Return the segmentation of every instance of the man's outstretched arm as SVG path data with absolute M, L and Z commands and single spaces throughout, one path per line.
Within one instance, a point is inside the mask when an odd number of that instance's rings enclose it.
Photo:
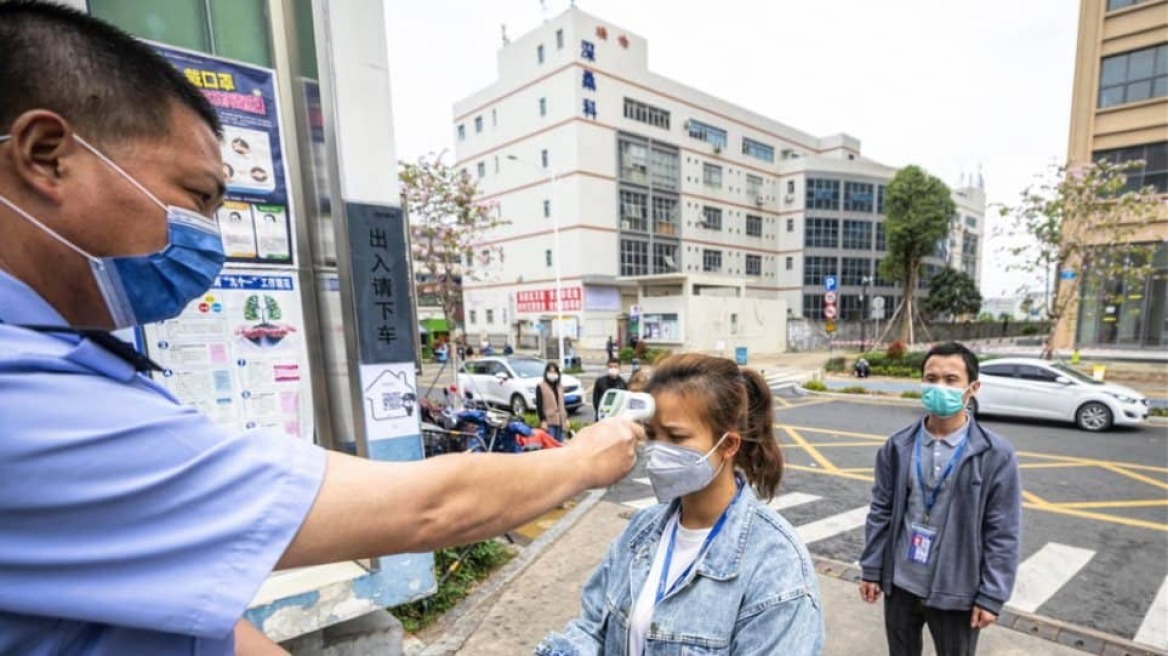
M 400 553 L 421 552 L 490 538 L 531 520 L 586 489 L 606 486 L 624 477 L 634 464 L 636 443 L 644 433 L 638 425 L 623 419 L 610 419 L 583 430 L 567 447 L 525 454 L 453 454 L 417 462 L 378 462 L 329 452 L 323 484 L 313 506 L 276 568 L 289 568 Z

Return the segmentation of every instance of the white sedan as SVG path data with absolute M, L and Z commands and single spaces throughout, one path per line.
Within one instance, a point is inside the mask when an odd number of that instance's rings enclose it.
M 1149 411 L 1147 399 L 1137 391 L 1124 386 L 1097 380 L 1061 363 L 1032 358 L 1002 358 L 987 361 L 980 366 L 981 390 L 970 403 L 970 409 L 976 413 L 1069 421 L 1088 431 L 1104 431 L 1115 425 L 1137 425 L 1146 421 Z
M 523 357 L 486 357 L 466 362 L 457 377 L 465 395 L 492 405 L 508 407 L 515 414 L 520 415 L 535 408 L 535 388 L 543 378 L 546 362 L 537 358 Z M 583 394 L 579 380 L 570 375 L 562 374 L 561 379 L 565 394 L 565 406 L 569 413 L 575 412 L 583 403 Z

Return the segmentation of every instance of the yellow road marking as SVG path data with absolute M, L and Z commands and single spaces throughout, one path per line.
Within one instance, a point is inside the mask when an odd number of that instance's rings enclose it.
M 1049 463 L 1020 463 L 1019 465 L 1020 469 L 1057 469 L 1064 468 L 1087 467 L 1099 466 L 1092 463 L 1069 463 L 1051 462 Z
M 1161 489 L 1168 490 L 1168 483 L 1161 481 L 1133 472 L 1127 470 L 1120 466 L 1108 464 L 1109 465 L 1102 465 L 1103 468 L 1113 472 L 1119 474 Z
M 883 442 L 887 440 L 888 436 L 884 436 L 867 433 L 861 433 L 842 430 L 823 428 L 816 428 L 790 425 L 786 424 L 776 424 L 776 427 L 785 429 L 789 428 L 794 430 L 801 431 L 861 438 L 864 439 Z
M 840 471 L 847 473 L 854 473 L 869 474 L 873 472 L 873 467 L 860 467 L 858 468 L 841 468 Z
M 1153 507 L 1168 507 L 1168 499 L 1151 499 L 1149 500 L 1107 501 L 1085 502 L 1059 503 L 1051 504 L 1056 507 L 1067 509 L 1101 509 L 1112 508 L 1123 509 Z
M 819 448 L 846 447 L 869 447 L 872 445 L 868 442 L 809 442 L 808 446 Z M 802 444 L 792 444 L 784 443 L 783 446 L 791 448 L 805 448 Z
M 1127 469 L 1131 469 L 1161 473 L 1168 473 L 1168 468 L 1118 461 L 1108 461 L 1095 459 L 1061 455 L 1019 451 L 1017 455 L 1022 456 L 1073 463 L 1080 463 L 1102 467 L 1113 466 L 1119 466 Z
M 785 399 L 776 395 L 773 397 L 776 402 L 787 408 L 791 407 L 791 403 Z
M 856 480 L 870 482 L 874 480 L 873 476 L 867 476 L 844 472 L 837 469 L 834 471 L 826 471 L 819 468 L 790 464 L 786 464 L 785 468 L 794 470 L 815 473 L 824 474 Z
M 1044 507 L 1049 507 L 1051 504 L 1035 494 L 1031 492 L 1023 490 L 1021 494 L 1026 501 L 1037 506 Z
M 833 401 L 833 399 L 808 399 L 797 402 L 789 403 L 787 407 L 794 408 L 801 408 L 829 403 Z
M 785 427 L 784 430 L 799 445 L 826 471 L 831 472 L 838 472 L 838 467 L 824 456 L 812 445 L 804 438 L 791 428 Z

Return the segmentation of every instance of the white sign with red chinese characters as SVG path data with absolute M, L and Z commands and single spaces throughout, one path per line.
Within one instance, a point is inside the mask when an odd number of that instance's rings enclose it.
M 579 312 L 583 305 L 583 290 L 581 286 L 562 287 L 561 308 L 557 308 L 555 288 L 540 289 L 519 291 L 515 293 L 515 304 L 516 312 L 520 314 L 543 313 L 555 313 L 558 309 L 564 312 Z

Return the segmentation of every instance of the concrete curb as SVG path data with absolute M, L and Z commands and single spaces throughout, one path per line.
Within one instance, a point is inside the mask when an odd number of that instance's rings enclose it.
M 485 618 L 479 611 L 483 605 L 519 576 L 550 546 L 559 539 L 602 499 L 608 490 L 604 488 L 590 491 L 582 501 L 518 554 L 514 559 L 490 577 L 433 625 L 424 630 L 423 634 L 439 636 L 434 642 L 426 643 L 415 636 L 409 636 L 405 639 L 404 656 L 444 656 L 456 653 L 466 642 Z
M 1106 656 L 1168 656 L 1168 652 L 1132 642 L 1123 638 L 1048 618 L 1007 608 L 1000 615 L 997 624 L 1002 627 L 1044 639 L 1091 654 Z M 813 555 L 817 573 L 857 584 L 861 581 L 861 570 L 854 565 Z

